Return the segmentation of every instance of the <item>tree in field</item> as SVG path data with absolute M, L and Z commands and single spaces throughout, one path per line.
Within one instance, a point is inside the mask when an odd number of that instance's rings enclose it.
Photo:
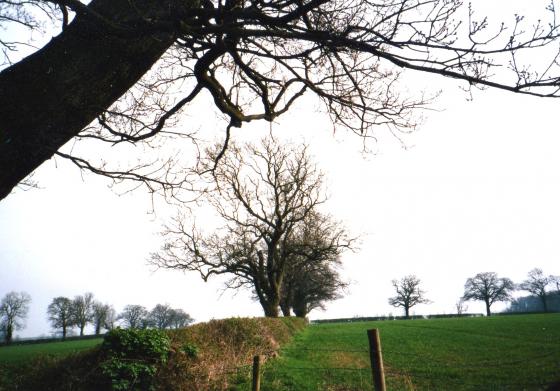
M 232 277 L 225 286 L 232 289 L 247 288 L 252 290 L 263 309 L 265 316 L 278 317 L 282 286 L 291 258 L 291 243 L 299 228 L 310 214 L 314 212 L 325 200 L 322 191 L 323 176 L 310 161 L 306 146 L 280 145 L 275 139 L 264 139 L 259 145 L 247 144 L 242 146 L 232 145 L 224 152 L 219 165 L 211 172 L 216 190 L 205 193 L 206 199 L 223 221 L 223 226 L 210 235 L 203 235 L 194 227 L 188 230 L 182 218 L 177 218 L 173 227 L 168 227 L 164 233 L 166 241 L 160 252 L 152 254 L 152 263 L 158 267 L 198 272 L 205 281 L 213 275 L 224 275 Z M 349 246 L 349 241 L 344 232 L 337 227 L 337 231 L 342 231 L 332 245 L 340 248 Z M 209 159 L 212 166 L 217 152 L 212 152 Z
M 107 328 L 106 326 L 108 322 L 108 317 L 112 315 L 110 313 L 111 309 L 114 313 L 114 309 L 108 304 L 104 304 L 96 301 L 92 305 L 92 322 L 94 326 L 95 335 L 99 335 L 102 328 Z
M 548 294 L 547 288 L 553 281 L 554 277 L 550 275 L 551 276 L 544 276 L 542 269 L 536 268 L 531 270 L 528 274 L 528 278 L 518 285 L 518 289 L 522 290 L 527 291 L 536 296 L 541 300 L 542 306 L 544 312 L 548 312 L 547 300 Z
M 177 329 L 186 327 L 195 321 L 194 320 L 188 313 L 181 309 L 173 309 L 172 311 L 172 315 L 170 325 L 171 328 Z
M 296 231 L 288 245 L 289 259 L 281 290 L 280 307 L 284 316 L 291 316 L 291 309 L 297 317 L 306 317 L 311 310 L 319 308 L 324 309 L 325 303 L 340 298 L 343 290 L 349 285 L 341 279 L 338 269 L 341 263 L 340 258 L 341 252 L 349 247 L 341 246 L 345 233 L 338 224 L 329 217 L 318 213 L 310 213 Z
M 371 137 L 375 128 L 384 127 L 393 132 L 415 127 L 414 113 L 430 102 L 422 96 L 400 96 L 398 82 L 403 70 L 461 80 L 469 87 L 494 87 L 518 93 L 554 97 L 559 97 L 558 28 L 554 3 L 549 4 L 539 21 L 529 22 L 517 15 L 509 25 L 491 25 L 483 15 L 479 17 L 459 0 L 365 0 L 251 1 L 185 1 L 69 0 L 0 1 L 0 45 L 6 55 L 22 46 L 10 38 L 10 25 L 26 26 L 38 35 L 42 24 L 37 14 L 54 24 L 61 33 L 25 59 L 11 64 L 9 58 L 3 60 L 6 67 L 0 73 L 0 200 L 42 163 L 55 155 L 69 159 L 81 168 L 119 180 L 128 179 L 146 183 L 151 191 L 173 191 L 190 183 L 172 156 L 160 156 L 152 166 L 149 154 L 137 167 L 118 167 L 107 158 L 104 165 L 61 147 L 71 140 L 92 140 L 122 151 L 131 143 L 157 147 L 166 142 L 195 141 L 187 126 L 173 127 L 184 112 L 196 112 L 191 103 L 211 96 L 214 107 L 227 118 L 226 141 L 232 128 L 254 120 L 273 121 L 290 110 L 301 96 L 315 95 L 335 123 L 365 137 Z
M 71 312 L 71 316 L 72 322 L 75 326 L 79 328 L 80 332 L 80 336 L 83 336 L 85 327 L 94 320 L 93 306 L 94 302 L 93 298 L 93 294 L 88 292 L 83 295 L 79 295 L 75 297 L 72 301 Z
M 480 273 L 471 278 L 468 278 L 465 284 L 463 298 L 466 300 L 475 300 L 484 301 L 486 306 L 486 312 L 487 316 L 491 316 L 491 305 L 496 302 L 501 301 L 507 301 L 511 299 L 511 294 L 515 289 L 514 283 L 508 278 L 498 278 L 497 274 L 493 272 L 483 272 L 485 273 Z
M 174 311 L 168 304 L 158 304 L 148 313 L 149 324 L 153 327 L 160 329 L 166 329 L 171 327 L 173 321 Z
M 400 280 L 392 279 L 392 284 L 396 292 L 396 295 L 388 299 L 389 304 L 395 307 L 402 307 L 405 312 L 405 317 L 409 319 L 409 312 L 412 307 L 418 304 L 426 304 L 431 302 L 425 296 L 426 292 L 420 289 L 420 279 L 414 275 L 407 275 Z
M 21 329 L 25 327 L 25 321 L 27 317 L 31 300 L 31 298 L 29 294 L 25 292 L 16 292 L 12 291 L 5 295 L 0 302 L 0 329 L 2 332 L 6 344 L 11 344 L 13 337 L 13 332 Z
M 72 308 L 72 300 L 66 297 L 55 297 L 49 305 L 47 311 L 48 319 L 54 329 L 60 329 L 62 334 L 62 339 L 66 338 L 68 329 L 73 327 Z
M 134 329 L 142 329 L 147 327 L 148 323 L 148 312 L 144 306 L 138 305 L 126 305 L 123 310 L 119 316 L 119 319 L 123 321 L 124 327 Z

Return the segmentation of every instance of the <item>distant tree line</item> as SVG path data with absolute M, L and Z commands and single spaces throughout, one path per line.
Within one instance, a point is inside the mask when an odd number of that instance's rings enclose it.
M 491 306 L 497 302 L 512 302 L 506 312 L 539 312 L 560 311 L 560 276 L 546 275 L 539 267 L 529 271 L 527 279 L 517 285 L 509 278 L 500 277 L 494 272 L 484 272 L 467 279 L 464 288 L 464 293 L 455 304 L 456 314 L 463 315 L 467 310 L 466 301 L 483 301 L 485 304 L 487 317 L 491 315 Z M 430 303 L 426 296 L 426 292 L 420 288 L 420 279 L 413 275 L 408 275 L 399 280 L 393 280 L 392 284 L 397 294 L 389 298 L 389 304 L 395 307 L 402 307 L 405 313 L 405 318 L 410 318 L 410 309 L 417 304 Z M 517 290 L 526 291 L 532 295 L 516 299 L 512 298 L 512 293 Z
M 93 325 L 95 335 L 99 335 L 102 330 L 111 330 L 118 325 L 127 328 L 153 328 L 164 329 L 185 327 L 195 320 L 182 309 L 174 309 L 166 304 L 158 304 L 150 311 L 139 305 L 127 305 L 119 315 L 112 306 L 94 300 L 92 292 L 77 296 L 72 300 L 65 297 L 55 297 L 47 309 L 48 318 L 52 327 L 65 339 L 69 330 L 75 327 L 79 329 L 80 336 L 84 336 L 84 329 L 89 325 Z
M 53 298 L 47 309 L 47 317 L 56 334 L 65 339 L 74 328 L 79 329 L 79 335 L 83 337 L 85 328 L 89 325 L 93 326 L 95 335 L 100 335 L 103 330 L 110 330 L 116 327 L 137 328 L 153 328 L 164 329 L 185 327 L 195 321 L 185 310 L 172 308 L 167 304 L 158 304 L 149 312 L 145 307 L 138 305 L 126 305 L 122 313 L 117 314 L 113 306 L 94 300 L 94 295 L 88 292 L 82 295 L 77 295 L 72 299 L 61 296 Z M 0 336 L 6 344 L 12 343 L 14 331 L 23 329 L 28 315 L 31 298 L 27 292 L 8 292 L 0 302 Z

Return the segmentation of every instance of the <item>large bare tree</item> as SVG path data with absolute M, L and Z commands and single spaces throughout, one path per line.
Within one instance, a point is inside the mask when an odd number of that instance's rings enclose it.
M 212 173 L 215 190 L 207 193 L 205 198 L 216 211 L 224 225 L 212 234 L 204 235 L 194 227 L 190 229 L 182 218 L 175 219 L 175 225 L 165 230 L 166 241 L 161 251 L 152 255 L 152 263 L 158 267 L 194 271 L 198 272 L 205 281 L 213 275 L 225 275 L 231 277 L 227 284 L 228 288 L 236 289 L 244 287 L 251 289 L 262 307 L 266 316 L 278 317 L 282 288 L 293 250 L 292 246 L 302 224 L 325 200 L 322 190 L 323 176 L 311 161 L 306 146 L 282 145 L 270 137 L 258 144 L 231 145 L 221 158 L 221 162 Z M 348 246 L 346 235 L 342 232 L 333 239 L 333 246 Z M 219 148 L 209 154 L 209 165 L 213 164 L 217 153 L 222 153 Z
M 430 300 L 426 298 L 426 292 L 421 289 L 420 286 L 421 281 L 416 275 L 407 275 L 400 280 L 392 279 L 392 284 L 395 290 L 396 295 L 388 299 L 389 304 L 395 307 L 402 307 L 405 312 L 405 316 L 408 320 L 410 309 L 418 304 L 425 304 L 430 303 Z
M 476 274 L 473 278 L 468 278 L 464 287 L 464 300 L 475 300 L 484 301 L 486 308 L 487 317 L 491 315 L 491 305 L 496 302 L 503 301 L 507 301 L 511 299 L 511 294 L 515 289 L 515 284 L 508 278 L 499 278 L 495 272 L 485 272 Z
M 483 15 L 479 16 L 459 0 L 289 0 L 285 1 L 243 0 L 91 0 L 40 0 L 18 1 L 0 0 L 0 23 L 9 33 L 0 37 L 0 46 L 8 56 L 21 45 L 9 36 L 12 23 L 39 31 L 38 8 L 45 19 L 53 21 L 60 33 L 40 49 L 15 64 L 5 59 L 6 68 L 0 74 L 0 199 L 6 197 L 14 187 L 42 163 L 55 155 L 68 158 L 80 167 L 118 180 L 129 179 L 146 183 L 151 191 L 170 191 L 189 184 L 173 153 L 151 160 L 140 147 L 140 163 L 122 167 L 112 164 L 114 156 L 107 152 L 103 162 L 90 160 L 62 146 L 72 140 L 98 140 L 119 151 L 131 144 L 160 147 L 166 139 L 181 148 L 180 139 L 194 140 L 189 126 L 171 127 L 182 112 L 190 112 L 192 103 L 204 95 L 211 98 L 214 107 L 227 118 L 226 141 L 231 127 L 259 119 L 271 121 L 290 110 L 294 103 L 305 94 L 312 94 L 322 101 L 333 122 L 366 137 L 379 125 L 393 132 L 416 126 L 413 113 L 430 101 L 422 96 L 402 96 L 397 83 L 402 69 L 462 80 L 465 86 L 492 87 L 525 94 L 559 97 L 558 20 L 553 1 L 544 11 L 539 21 L 525 21 L 522 16 L 513 16 L 510 24 L 492 23 Z

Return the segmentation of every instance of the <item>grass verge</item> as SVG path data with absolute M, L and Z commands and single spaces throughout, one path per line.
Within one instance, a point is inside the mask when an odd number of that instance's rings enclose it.
M 372 390 L 366 329 L 379 328 L 387 379 L 387 390 L 545 390 L 560 379 L 560 313 L 511 317 L 468 318 L 322 324 L 310 326 L 282 350 L 279 359 L 268 361 L 263 370 L 262 391 L 345 391 Z M 239 385 L 239 390 L 250 390 L 250 384 Z

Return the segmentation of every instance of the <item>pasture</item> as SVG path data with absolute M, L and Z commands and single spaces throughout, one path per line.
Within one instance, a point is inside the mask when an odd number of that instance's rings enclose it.
M 98 345 L 102 342 L 102 338 L 92 338 L 86 339 L 38 343 L 4 346 L 0 346 L 0 364 L 15 364 L 24 362 L 40 356 L 48 355 L 53 356 L 61 356 L 91 348 L 92 347 Z
M 461 318 L 320 324 L 311 326 L 297 336 L 292 343 L 283 348 L 278 359 L 268 361 L 263 370 L 262 390 L 267 391 L 372 390 L 366 329 L 376 328 L 380 330 L 387 385 L 387 390 L 546 390 L 554 383 L 560 381 L 560 314 L 542 314 L 538 315 L 498 316 L 487 318 Z M 251 389 L 246 384 L 238 384 L 237 390 Z

